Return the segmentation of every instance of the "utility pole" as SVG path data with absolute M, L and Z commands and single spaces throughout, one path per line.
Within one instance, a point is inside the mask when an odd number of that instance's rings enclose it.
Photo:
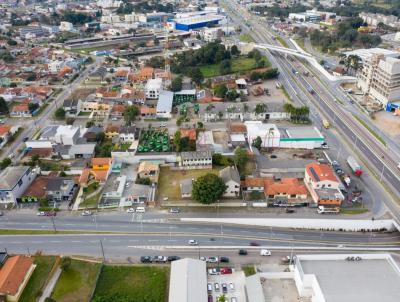
M 54 220 L 54 216 L 51 216 L 52 224 L 53 224 L 53 228 L 55 233 L 57 232 L 56 226 Z
M 100 241 L 100 245 L 102 254 L 103 262 L 104 264 L 106 262 L 104 249 L 101 238 Z

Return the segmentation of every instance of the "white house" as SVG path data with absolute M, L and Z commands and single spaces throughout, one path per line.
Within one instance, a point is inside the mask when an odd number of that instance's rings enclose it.
M 261 147 L 265 148 L 270 147 L 280 147 L 280 133 L 278 129 L 275 124 L 265 124 L 260 121 L 245 121 L 245 125 L 247 129 L 247 134 L 250 145 L 252 141 L 258 137 L 260 137 L 262 141 Z
M 159 95 L 156 110 L 156 116 L 159 118 L 171 118 L 172 107 L 173 103 L 174 93 L 170 91 L 167 91 L 163 90 L 159 92 Z
M 180 153 L 180 157 L 178 158 L 179 166 L 183 167 L 194 168 L 212 168 L 212 152 L 210 151 L 193 151 L 191 152 L 182 152 Z
M 10 166 L 1 172 L 0 177 L 0 204 L 15 204 L 17 201 L 36 177 L 37 174 L 36 169 L 32 169 L 27 166 Z
M 240 176 L 238 170 L 233 166 L 229 166 L 225 168 L 221 170 L 220 169 L 219 175 L 222 179 L 227 187 L 225 193 L 222 195 L 225 197 L 238 197 L 240 193 Z
M 135 136 L 136 128 L 133 126 L 123 126 L 125 127 L 121 127 L 119 133 L 119 137 L 121 142 L 131 142 L 135 141 Z

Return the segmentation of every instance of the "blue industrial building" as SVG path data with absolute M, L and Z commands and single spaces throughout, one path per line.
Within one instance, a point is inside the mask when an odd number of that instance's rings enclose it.
M 199 16 L 187 18 L 179 19 L 175 19 L 175 28 L 178 30 L 182 30 L 187 31 L 200 28 L 205 27 L 211 24 L 213 25 L 217 25 L 223 18 L 224 20 L 224 16 L 218 15 L 207 15 L 203 16 Z
M 390 112 L 394 112 L 395 110 L 400 108 L 400 102 L 388 102 L 385 108 L 386 111 Z

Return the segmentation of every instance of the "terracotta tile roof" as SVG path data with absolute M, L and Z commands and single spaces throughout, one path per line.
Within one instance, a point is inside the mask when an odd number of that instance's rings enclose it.
M 102 97 L 117 97 L 119 93 L 118 91 L 104 91 L 106 92 L 101 92 Z
M 11 126 L 9 125 L 0 125 L 0 136 L 3 136 L 10 132 L 11 128 Z
M 23 195 L 24 196 L 29 196 L 34 197 L 41 198 L 45 197 L 46 193 L 46 187 L 48 183 L 48 182 L 51 177 L 43 176 L 38 176 L 25 191 Z
M 82 171 L 82 173 L 80 177 L 79 178 L 79 184 L 87 184 L 87 183 L 89 179 L 91 169 L 89 168 L 84 168 Z
M 108 171 L 104 170 L 91 170 L 90 174 L 91 173 L 94 176 L 97 181 L 104 182 L 107 180 Z
M 92 162 L 91 160 L 92 165 L 110 165 L 112 161 L 112 158 L 106 157 L 102 157 L 104 158 L 92 158 Z
M 62 77 L 69 73 L 70 73 L 74 70 L 68 66 L 64 66 L 63 69 L 62 67 L 58 73 L 58 76 Z
M 118 70 L 115 75 L 117 77 L 125 77 L 127 76 L 129 72 L 126 70 Z
M 34 155 L 38 155 L 41 158 L 46 158 L 51 156 L 53 151 L 52 148 L 36 148 L 29 150 L 26 154 L 27 157 L 30 157 Z
M 188 139 L 194 141 L 198 138 L 197 137 L 196 129 L 180 129 L 181 135 L 182 138 L 186 137 L 190 138 Z
M 126 106 L 125 105 L 115 104 L 114 104 L 112 108 L 112 112 L 114 113 L 116 112 L 123 113 L 126 108 Z
M 154 68 L 150 67 L 145 67 L 143 68 L 139 71 L 138 76 L 143 77 L 152 77 L 152 76 L 154 72 Z
M 32 258 L 30 257 L 20 255 L 18 256 L 13 256 L 7 259 L 0 271 L 0 293 L 12 295 L 16 295 L 18 292 L 20 286 L 29 270 L 33 264 Z
M 338 180 L 334 173 L 333 169 L 328 165 L 327 164 L 311 163 L 306 166 L 306 172 L 314 182 L 325 181 L 331 181 L 338 182 Z
M 12 112 L 24 112 L 29 111 L 29 108 L 27 104 L 17 104 L 19 105 L 15 105 L 12 110 Z
M 279 182 L 275 182 L 271 179 L 266 179 L 264 182 L 264 191 L 266 195 L 277 195 L 281 193 L 283 194 L 294 195 L 304 195 L 308 194 L 308 191 L 306 187 L 297 180 L 299 179 L 293 178 L 284 178 Z
M 140 113 L 143 114 L 156 114 L 156 108 L 146 107 L 144 106 L 140 108 Z
M 115 132 L 119 132 L 119 131 L 121 127 L 120 125 L 113 125 L 111 124 L 106 127 L 106 132 L 105 130 L 106 134 L 108 132 L 114 133 Z

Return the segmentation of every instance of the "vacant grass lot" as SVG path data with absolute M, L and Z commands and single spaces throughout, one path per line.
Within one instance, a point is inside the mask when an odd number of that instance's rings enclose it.
M 232 73 L 238 73 L 248 71 L 256 68 L 256 63 L 254 59 L 245 57 L 239 57 L 231 60 L 232 69 Z M 220 69 L 220 65 L 218 64 L 213 64 L 209 65 L 206 65 L 200 66 L 200 69 L 205 78 L 213 77 L 221 75 Z M 266 63 L 265 67 L 270 66 L 270 63 L 266 61 Z
M 40 295 L 45 283 L 52 268 L 55 262 L 56 257 L 52 256 L 35 256 L 34 259 L 35 264 L 37 265 L 23 292 L 19 301 L 22 302 L 35 302 Z
M 91 208 L 97 208 L 98 204 L 99 201 L 101 196 L 101 191 L 100 193 L 96 194 L 93 196 L 84 200 L 79 206 L 80 209 Z
M 53 291 L 52 298 L 59 302 L 82 302 L 89 301 L 90 297 L 95 286 L 96 279 L 100 269 L 101 265 L 97 263 L 86 262 L 84 261 L 72 260 L 71 265 L 67 270 L 62 272 L 60 277 Z
M 161 167 L 159 180 L 158 185 L 158 199 L 161 200 L 166 197 L 171 201 L 181 200 L 180 181 L 187 179 L 195 179 L 208 173 L 213 173 L 218 175 L 219 168 L 210 169 L 188 170 L 172 170 L 168 167 Z
M 254 40 L 250 34 L 241 34 L 239 38 L 239 39 L 241 42 L 245 42 L 249 43 L 254 42 Z
M 137 266 L 103 266 L 96 288 L 93 300 L 93 302 L 100 301 L 111 301 L 115 302 L 122 301 L 159 302 L 163 302 L 167 300 L 167 290 L 168 284 L 169 268 L 165 267 Z

